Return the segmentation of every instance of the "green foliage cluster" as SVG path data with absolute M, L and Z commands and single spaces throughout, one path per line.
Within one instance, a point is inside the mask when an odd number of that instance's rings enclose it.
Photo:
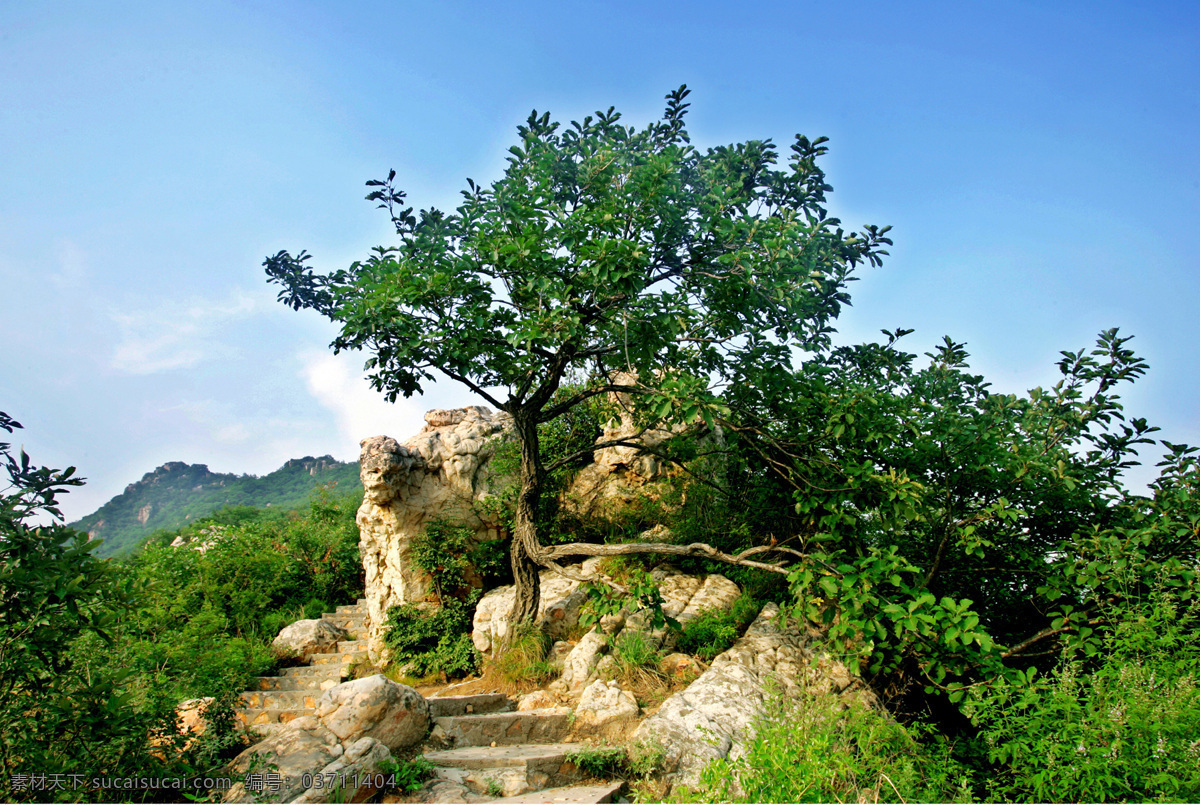
M 662 651 L 641 632 L 636 630 L 624 630 L 611 640 L 609 655 L 615 662 L 613 678 L 620 680 L 637 695 L 644 696 L 665 683 L 666 677 L 661 668 L 664 657 Z
M 244 744 L 240 732 L 234 729 L 233 710 L 250 677 L 265 672 L 274 661 L 268 646 L 277 626 L 308 609 L 326 606 L 314 596 L 354 600 L 362 590 L 353 516 L 357 500 L 318 498 L 307 513 L 269 521 L 238 510 L 187 529 L 194 542 L 178 549 L 155 543 L 126 561 L 99 560 L 89 549 L 86 536 L 60 525 L 55 497 L 81 481 L 68 471 L 33 467 L 25 453 L 14 459 L 7 443 L 0 446 L 10 483 L 0 496 L 0 799 L 20 801 L 45 797 L 49 793 L 22 786 L 20 774 L 174 778 L 210 775 Z M 179 734 L 175 709 L 181 699 L 214 696 L 205 716 L 210 728 L 196 741 Z M 50 793 L 63 799 L 111 801 L 115 791 L 84 786 Z M 161 799 L 162 790 L 120 791 L 122 797 Z M 20 424 L 0 413 L 0 427 L 10 431 Z M 50 525 L 33 524 L 49 516 Z
M 406 760 L 399 760 L 391 758 L 384 761 L 382 770 L 384 774 L 395 776 L 395 789 L 403 793 L 411 793 L 420 789 L 428 779 L 432 777 L 434 772 L 434 766 L 422 755 L 418 755 Z
M 569 749 L 566 755 L 567 761 L 574 763 L 587 776 L 610 780 L 617 779 L 632 780 L 645 779 L 661 771 L 664 767 L 665 754 L 661 745 L 651 741 L 637 741 L 617 746 L 599 745 L 582 745 Z
M 101 557 L 123 556 L 132 552 L 150 535 L 164 536 L 204 519 L 214 518 L 221 509 L 227 512 L 215 522 L 230 525 L 237 524 L 237 513 L 257 519 L 286 516 L 287 512 L 304 509 L 315 489 L 321 486 L 338 489 L 338 494 L 352 495 L 362 489 L 357 462 L 337 462 L 330 456 L 291 459 L 279 469 L 262 477 L 211 472 L 206 465 L 170 462 L 149 473 L 92 513 L 70 524 L 71 528 L 90 533 L 99 541 L 92 548 Z
M 497 540 L 476 541 L 474 530 L 436 518 L 428 524 L 422 534 L 412 540 L 410 550 L 414 564 L 430 576 L 438 600 L 443 602 L 452 598 L 465 601 L 476 589 L 493 587 L 504 582 L 507 570 L 503 545 Z
M 472 608 L 465 602 L 451 598 L 432 608 L 424 608 L 411 604 L 396 606 L 389 609 L 385 628 L 384 643 L 392 651 L 392 663 L 410 676 L 425 677 L 435 674 L 448 678 L 463 676 L 476 672 L 479 666 L 479 655 L 470 638 Z
M 742 635 L 761 609 L 761 603 L 743 592 L 728 610 L 707 610 L 682 626 L 676 646 L 679 651 L 697 656 L 707 662 L 726 650 Z
M 433 520 L 411 544 L 413 564 L 430 575 L 437 601 L 419 605 L 409 604 L 391 607 L 385 627 L 384 641 L 391 651 L 393 665 L 409 676 L 426 677 L 435 674 L 450 678 L 474 673 L 479 670 L 480 658 L 470 638 L 472 612 L 483 586 L 491 587 L 504 579 L 505 567 L 503 548 L 497 541 L 476 542 L 474 530 L 442 520 Z
M 714 760 L 703 770 L 697 790 L 676 790 L 672 795 L 686 802 L 973 802 L 970 771 L 952 757 L 952 747 L 917 725 L 906 727 L 858 700 L 846 702 L 832 695 L 784 699 L 777 695 L 765 709 L 766 714 L 754 726 L 754 735 L 738 758 Z M 915 740 L 913 731 L 929 740 Z
M 999 773 L 988 782 L 989 798 L 1016 801 L 1145 801 L 1188 802 L 1200 799 L 1200 601 L 1181 608 L 1175 595 L 1160 588 L 1144 600 L 1104 612 L 1115 627 L 1104 634 L 1099 651 L 1089 658 L 1082 651 L 1067 652 L 1052 673 L 1038 676 L 1031 667 L 1023 680 L 1002 679 L 973 693 L 966 709 L 981 728 L 990 759 L 998 765 Z
M 669 628 L 678 630 L 679 622 L 667 614 L 663 608 L 664 601 L 657 582 L 649 572 L 637 567 L 627 567 L 623 575 L 624 591 L 600 582 L 586 582 L 589 599 L 580 616 L 580 624 L 585 627 L 593 626 L 606 616 L 625 612 L 630 615 L 641 613 L 648 619 L 648 625 L 654 629 Z

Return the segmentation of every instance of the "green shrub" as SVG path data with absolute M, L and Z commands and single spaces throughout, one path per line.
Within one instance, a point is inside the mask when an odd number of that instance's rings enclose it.
M 470 639 L 470 608 L 476 598 L 472 596 L 470 604 L 451 598 L 435 609 L 427 610 L 411 604 L 391 607 L 385 626 L 384 642 L 392 652 L 393 665 L 405 668 L 407 673 L 419 677 L 440 674 L 448 678 L 463 676 L 477 672 L 479 664 L 479 656 Z
M 830 696 L 804 696 L 788 701 L 776 695 L 754 726 L 754 735 L 739 758 L 714 760 L 702 771 L 698 789 L 673 792 L 685 802 L 972 802 L 969 772 L 951 758 L 950 746 L 932 739 L 929 732 L 919 726 L 907 728 L 859 701 Z M 929 739 L 926 744 L 914 739 L 913 734 Z
M 411 555 L 416 566 L 429 573 L 439 602 L 449 598 L 466 599 L 474 589 L 473 583 L 490 588 L 503 579 L 507 569 L 507 553 L 502 540 L 491 540 L 477 543 L 473 529 L 443 520 L 434 520 L 411 542 Z
M 702 612 L 698 617 L 683 625 L 677 643 L 677 649 L 682 652 L 695 655 L 707 662 L 732 646 L 758 614 L 761 606 L 754 598 L 743 593 L 728 610 L 710 610 Z
M 1200 801 L 1200 602 L 1182 610 L 1171 595 L 1158 591 L 1144 603 L 1115 608 L 1106 613 L 1114 628 L 1106 635 L 1100 661 L 1066 655 L 1054 671 L 1042 679 L 1029 672 L 1024 684 L 1001 679 L 980 690 L 966 708 L 982 728 L 991 760 L 1003 765 L 990 787 L 991 796 L 1001 799 L 1049 801 Z
M 417 755 L 409 760 L 400 760 L 389 758 L 383 761 L 383 773 L 395 776 L 395 789 L 404 793 L 411 793 L 420 789 L 426 780 L 433 775 L 434 766 L 422 755 Z

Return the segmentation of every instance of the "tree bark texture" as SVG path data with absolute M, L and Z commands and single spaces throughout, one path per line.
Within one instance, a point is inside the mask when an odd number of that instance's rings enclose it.
M 515 521 L 510 556 L 515 586 L 513 607 L 509 617 L 510 624 L 534 621 L 537 615 L 540 596 L 539 565 L 534 559 L 541 551 L 537 527 L 537 519 L 545 472 L 540 456 L 536 419 L 524 412 L 512 412 L 514 429 L 520 448 L 520 467 L 521 489 L 516 502 Z

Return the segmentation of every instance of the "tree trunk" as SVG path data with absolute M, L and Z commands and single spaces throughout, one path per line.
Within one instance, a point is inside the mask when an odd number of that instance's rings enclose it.
M 514 431 L 520 447 L 521 490 L 516 502 L 515 524 L 510 555 L 515 584 L 514 604 L 509 616 L 510 625 L 526 622 L 533 622 L 537 615 L 540 597 L 539 564 L 533 560 L 541 548 L 536 527 L 545 471 L 541 461 L 536 422 L 530 414 L 523 412 L 513 412 Z

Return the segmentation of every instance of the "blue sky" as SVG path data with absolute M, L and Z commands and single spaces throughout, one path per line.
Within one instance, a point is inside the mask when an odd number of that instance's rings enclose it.
M 891 223 L 896 244 L 883 268 L 865 271 L 839 327 L 846 342 L 877 338 L 880 328 L 912 327 L 908 351 L 925 352 L 945 334 L 967 344 L 975 366 L 1001 391 L 1054 383 L 1058 351 L 1090 345 L 1100 330 L 1118 325 L 1152 368 L 1126 397 L 1129 413 L 1150 418 L 1169 440 L 1200 443 L 1200 325 L 1195 236 L 1200 213 L 1200 6 L 1194 3 L 1013 2 L 873 3 L 445 2 L 0 3 L 0 408 L 27 425 L 16 437 L 39 463 L 77 466 L 90 483 L 64 501 L 68 520 L 84 515 L 166 460 L 206 463 L 215 471 L 265 473 L 305 453 L 356 458 L 358 439 L 383 432 L 404 439 L 419 429 L 424 409 L 477 402 L 450 384 L 390 407 L 361 380 L 361 356 L 331 356 L 332 325 L 277 303 L 261 269 L 262 258 L 281 249 L 310 251 L 322 270 L 343 267 L 389 239 L 389 222 L 363 198 L 365 181 L 394 170 L 415 205 L 453 207 L 467 176 L 485 182 L 498 177 L 516 128 L 535 107 L 564 122 L 612 105 L 640 125 L 660 116 L 665 93 L 685 82 L 693 89 L 689 129 L 699 147 L 770 137 L 785 147 L 795 133 L 830 137 L 831 209 L 850 226 Z

